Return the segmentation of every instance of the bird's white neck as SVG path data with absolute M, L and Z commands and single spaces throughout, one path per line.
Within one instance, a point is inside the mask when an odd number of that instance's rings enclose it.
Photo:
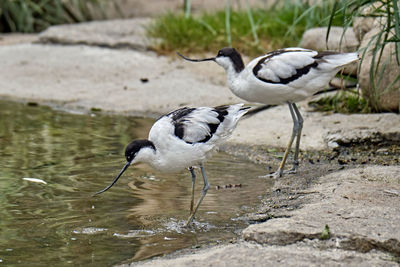
M 227 76 L 227 81 L 230 88 L 234 83 L 236 79 L 239 75 L 239 72 L 236 71 L 233 65 L 230 64 L 230 65 L 225 68 L 225 69 Z
M 135 158 L 135 163 L 140 163 L 138 162 L 146 163 L 150 165 L 155 169 L 161 171 L 170 171 L 170 169 L 176 167 L 168 161 L 170 160 L 170 156 L 166 155 L 165 151 L 160 151 L 160 149 L 155 149 L 151 147 L 146 147 L 141 149 L 138 153 Z M 174 160 L 175 165 L 179 157 L 179 155 L 176 160 Z M 175 154 L 177 153 L 173 153 L 171 154 Z
M 242 71 L 244 68 L 243 62 L 239 55 L 239 58 L 237 62 L 232 61 L 230 58 L 226 57 L 222 57 L 216 58 L 216 63 L 224 68 L 227 74 L 227 79 L 229 84 L 231 84 Z
M 156 160 L 157 156 L 157 151 L 152 147 L 142 147 L 135 157 L 135 163 L 141 162 L 148 163 L 150 164 Z

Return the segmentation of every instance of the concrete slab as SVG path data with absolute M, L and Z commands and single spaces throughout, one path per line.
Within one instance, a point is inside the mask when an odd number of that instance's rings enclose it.
M 151 44 L 154 40 L 147 39 L 145 33 L 145 28 L 151 20 L 148 18 L 136 18 L 132 19 L 120 20 L 96 21 L 76 24 L 70 24 L 54 26 L 50 27 L 39 35 L 39 42 L 46 43 L 69 44 L 82 44 L 102 47 L 119 48 L 127 48 L 144 51 L 148 49 Z
M 192 106 L 213 105 L 242 102 L 223 87 L 205 82 L 208 77 L 203 77 L 186 70 L 181 61 L 173 61 L 166 57 L 159 57 L 153 53 L 142 53 L 130 50 L 114 50 L 95 47 L 81 46 L 59 46 L 28 44 L 11 46 L 4 46 L 0 48 L 0 74 L 0 96 L 4 98 L 25 100 L 54 105 L 69 109 L 78 109 L 89 110 L 94 107 L 107 112 L 117 112 L 126 114 L 148 116 L 156 116 L 186 105 Z

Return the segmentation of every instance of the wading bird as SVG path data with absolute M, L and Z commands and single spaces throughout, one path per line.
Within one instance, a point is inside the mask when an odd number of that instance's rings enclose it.
M 236 126 L 239 120 L 247 111 L 248 107 L 243 107 L 243 104 L 219 106 L 213 108 L 209 107 L 190 108 L 186 107 L 175 110 L 163 116 L 156 121 L 150 130 L 148 139 L 144 140 L 134 140 L 126 147 L 125 154 L 127 162 L 120 172 L 111 184 L 102 190 L 93 195 L 97 195 L 106 191 L 112 187 L 122 175 L 129 166 L 141 162 L 149 163 L 153 168 L 163 172 L 175 172 L 186 168 L 190 171 L 192 180 L 192 188 L 190 208 L 190 215 L 187 221 L 186 225 L 191 223 L 199 207 L 209 188 L 209 183 L 203 165 L 203 163 L 211 154 L 223 140 L 229 137 Z M 193 167 L 199 165 L 203 179 L 204 184 L 200 198 L 194 208 L 194 191 L 196 175 Z
M 229 88 L 237 96 L 247 101 L 261 103 L 269 105 L 275 105 L 287 103 L 294 124 L 291 136 L 278 170 L 274 173 L 265 175 L 264 177 L 280 177 L 284 173 L 296 173 L 299 164 L 298 159 L 300 140 L 303 123 L 303 119 L 295 103 L 308 97 L 320 91 L 327 86 L 331 79 L 346 65 L 359 60 L 357 53 L 342 53 L 327 51 L 321 52 L 300 48 L 288 48 L 277 50 L 251 60 L 245 67 L 241 55 L 233 48 L 222 48 L 218 53 L 216 57 L 201 59 L 190 59 L 178 53 L 183 59 L 196 62 L 207 61 L 214 61 L 225 69 Z M 284 172 L 285 163 L 293 142 L 296 137 L 296 142 L 293 167 L 289 170 Z

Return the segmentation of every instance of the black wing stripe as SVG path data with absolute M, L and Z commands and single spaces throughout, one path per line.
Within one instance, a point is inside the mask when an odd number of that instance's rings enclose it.
M 210 129 L 210 134 L 205 137 L 204 139 L 199 141 L 199 143 L 204 143 L 211 139 L 214 133 L 215 133 L 219 126 L 224 120 L 228 113 L 227 109 L 230 107 L 226 105 L 222 106 L 217 106 L 212 110 L 218 113 L 218 117 L 216 118 L 221 122 L 214 124 L 208 124 L 208 126 Z
M 184 134 L 184 124 L 185 120 L 184 117 L 188 115 L 196 109 L 194 108 L 192 108 L 184 107 L 177 110 L 171 112 L 166 115 L 166 116 L 171 117 L 175 127 L 174 130 L 174 135 L 183 140 Z
M 253 69 L 253 73 L 256 77 L 262 81 L 269 83 L 276 84 L 287 84 L 295 80 L 308 73 L 311 69 L 311 68 L 315 68 L 319 65 L 316 61 L 300 69 L 296 69 L 296 73 L 293 75 L 287 78 L 283 78 L 279 77 L 279 81 L 278 82 L 263 78 L 258 76 L 258 73 L 262 67 L 262 65 L 266 60 L 278 55 L 289 52 L 301 52 L 304 50 L 284 50 L 283 49 L 272 52 L 265 57 L 259 60 L 259 61 Z M 318 54 L 317 56 L 314 57 L 318 57 Z
M 224 105 L 222 106 L 218 106 L 214 108 L 214 112 L 215 110 L 218 114 L 218 117 L 217 117 L 221 124 L 223 122 L 225 118 L 228 114 L 228 111 L 227 111 L 229 107 L 228 105 Z
M 184 127 L 183 123 L 175 123 L 175 128 L 174 132 L 175 136 L 176 136 L 181 139 L 183 139 L 184 135 Z
M 183 107 L 168 114 L 167 115 L 167 116 L 171 116 L 173 121 L 178 121 L 184 117 L 188 115 L 196 109 L 194 108 Z

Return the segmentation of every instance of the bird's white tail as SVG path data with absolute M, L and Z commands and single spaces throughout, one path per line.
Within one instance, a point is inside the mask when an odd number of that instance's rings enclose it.
M 351 63 L 355 62 L 359 60 L 358 53 L 354 52 L 355 53 L 341 53 L 324 55 L 322 58 L 326 63 L 333 65 L 338 68 L 340 68 Z
M 245 105 L 242 103 L 238 103 L 240 104 L 231 105 L 230 109 L 231 109 L 234 114 L 236 113 L 236 115 L 238 118 L 239 119 L 245 114 L 249 111 L 247 110 L 251 108 L 249 107 L 242 107 Z

